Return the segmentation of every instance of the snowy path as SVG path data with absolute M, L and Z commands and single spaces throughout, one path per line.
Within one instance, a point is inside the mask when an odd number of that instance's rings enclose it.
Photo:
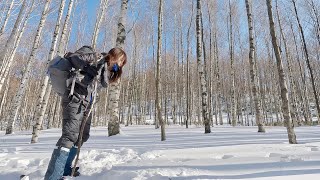
M 203 134 L 203 128 L 192 128 L 188 129 L 178 126 L 168 126 L 167 131 L 167 142 L 160 142 L 160 130 L 155 130 L 153 126 L 133 126 L 122 128 L 122 134 L 114 137 L 107 137 L 107 128 L 93 128 L 89 141 L 83 147 L 80 158 L 80 168 L 82 176 L 74 179 L 79 180 L 91 179 L 96 180 L 122 180 L 133 179 L 137 180 L 148 179 L 170 179 L 174 180 L 195 179 L 238 179 L 277 180 L 288 179 L 292 180 L 306 178 L 310 180 L 320 180 L 320 127 L 301 127 L 296 129 L 299 145 L 288 145 L 285 128 L 267 128 L 267 134 L 258 134 L 255 127 L 215 127 L 212 134 Z M 61 133 L 59 129 L 44 130 L 39 138 L 40 142 L 36 144 L 29 144 L 31 137 L 30 132 L 19 132 L 13 135 L 5 136 L 4 132 L 0 132 L 0 180 L 15 180 L 22 174 L 30 174 L 30 180 L 42 179 L 48 164 L 49 158 L 56 142 Z

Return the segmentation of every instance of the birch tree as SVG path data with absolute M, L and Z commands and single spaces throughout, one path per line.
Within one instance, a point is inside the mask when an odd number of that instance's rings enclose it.
M 299 49 L 297 43 L 297 39 L 293 29 L 293 25 L 291 21 L 290 22 L 290 29 L 293 36 L 295 50 L 296 52 L 296 57 L 295 57 L 297 62 L 301 81 L 299 79 L 297 82 L 298 85 L 296 86 L 299 88 L 298 92 L 300 92 L 300 99 L 302 103 L 303 109 L 303 113 L 305 120 L 305 124 L 310 124 L 312 121 L 310 111 L 310 106 L 309 108 L 310 103 L 308 95 L 308 88 L 306 80 L 306 73 L 303 69 L 301 65 L 299 53 Z M 302 83 L 302 87 L 301 89 L 301 85 Z
M 157 115 L 156 116 L 158 119 L 161 129 L 161 141 L 165 141 L 166 140 L 165 129 L 165 124 L 161 111 L 162 111 L 161 104 L 161 81 L 160 83 L 161 77 L 161 63 L 162 39 L 162 29 L 163 23 L 162 25 L 163 15 L 163 0 L 159 0 L 158 22 L 158 40 L 157 55 L 156 82 L 156 111 Z
M 232 12 L 231 1 L 229 0 L 229 39 L 230 60 L 231 70 L 231 114 L 232 122 L 231 120 L 232 126 L 236 126 L 237 124 L 237 118 L 236 120 L 237 114 L 237 104 L 235 88 L 235 77 L 234 58 L 234 49 L 233 30 L 233 25 Z
M 57 47 L 59 43 L 60 55 L 61 56 L 66 50 L 67 46 L 68 36 L 71 33 L 68 33 L 69 25 L 73 8 L 74 8 L 74 1 L 72 0 L 69 1 L 68 10 L 66 16 L 65 22 L 63 27 L 60 39 L 60 42 L 58 43 L 59 35 L 58 37 L 61 27 L 61 22 L 64 9 L 66 0 L 61 0 L 58 16 L 54 32 L 53 39 L 51 44 L 51 48 L 49 54 L 46 66 L 46 68 L 57 53 Z M 52 87 L 49 83 L 49 76 L 45 74 L 45 78 L 42 85 L 41 84 L 42 89 L 38 101 L 38 106 L 37 104 L 38 109 L 36 119 L 36 123 L 33 128 L 31 143 L 36 143 L 38 142 L 38 138 L 42 125 L 45 114 L 50 96 Z M 60 109 L 58 107 L 57 112 L 59 115 Z
M 14 124 L 17 119 L 19 110 L 21 105 L 21 102 L 25 92 L 29 78 L 29 73 L 30 75 L 31 68 L 35 59 L 35 53 L 36 53 L 39 46 L 43 28 L 47 18 L 50 4 L 51 0 L 46 0 L 40 21 L 34 41 L 32 49 L 29 58 L 28 58 L 25 70 L 21 79 L 18 91 L 15 96 L 12 102 L 12 105 L 10 109 L 11 111 L 10 115 L 8 118 L 8 124 L 6 130 L 6 134 L 12 134 L 14 128 Z
M 287 84 L 286 82 L 282 59 L 281 58 L 280 49 L 278 45 L 276 33 L 275 28 L 275 24 L 273 18 L 272 5 L 271 0 L 266 0 L 266 2 L 268 13 L 270 29 L 270 34 L 272 41 L 274 52 L 276 59 L 278 73 L 279 77 L 279 81 L 281 94 L 282 108 L 284 119 L 286 122 L 286 126 L 288 135 L 289 143 L 292 144 L 297 144 L 296 136 L 292 122 L 290 111 L 289 101 Z
M 13 8 L 14 2 L 14 0 L 12 0 L 5 14 L 4 22 L 2 24 L 0 31 L 0 36 L 2 36 L 4 32 L 8 22 Z
M 304 31 L 300 22 L 300 20 L 297 11 L 296 2 L 297 1 L 293 0 L 292 1 L 294 8 L 295 16 L 299 27 L 299 31 L 301 35 L 302 38 L 303 48 L 305 54 L 307 67 L 309 71 L 312 88 L 315 101 L 317 112 L 318 124 L 320 124 L 320 108 L 319 99 L 317 93 L 315 81 L 314 72 L 311 66 L 309 54 L 306 42 L 305 35 Z
M 25 30 L 27 24 L 31 14 L 33 10 L 35 1 L 33 0 L 32 1 L 28 11 L 26 14 L 21 26 L 20 29 L 17 29 L 17 33 L 13 43 L 13 45 L 12 49 L 8 50 L 11 52 L 6 54 L 4 59 L 5 61 L 1 68 L 0 69 L 0 93 L 2 89 L 5 81 L 6 80 L 11 68 L 14 58 L 16 54 L 17 49 L 19 45 L 23 34 L 24 34 Z
M 10 51 L 14 43 L 19 31 L 18 31 L 19 29 L 18 28 L 21 23 L 23 19 L 23 15 L 25 10 L 26 10 L 27 6 L 27 0 L 23 0 L 23 2 L 19 12 L 13 28 L 9 37 L 6 42 L 4 47 L 1 53 L 0 54 L 0 68 L 3 68 L 3 64 L 6 56 Z M 0 77 L 4 76 L 2 75 L 4 74 L 0 74 Z M 0 90 L 1 92 L 1 88 L 0 86 Z
M 276 13 L 278 21 L 279 27 L 280 35 L 282 39 L 285 51 L 287 65 L 288 67 L 289 81 L 292 96 L 292 117 L 294 124 L 299 123 L 300 125 L 300 121 L 298 105 L 296 95 L 296 86 L 293 77 L 291 58 L 287 43 L 287 40 L 283 31 L 282 24 L 280 18 L 278 7 L 278 0 L 276 0 Z
M 42 90 L 38 98 L 37 110 L 36 123 L 33 129 L 31 143 L 36 143 L 38 142 L 38 138 L 41 126 L 43 120 L 50 95 L 51 91 L 51 85 L 47 85 L 49 84 L 49 76 L 46 74 L 44 77 L 43 84 L 42 82 L 41 88 Z M 58 35 L 60 31 L 62 18 L 66 0 L 61 0 L 56 23 L 50 50 L 46 66 L 47 67 L 50 62 L 54 57 L 56 52 L 58 40 L 59 36 Z
M 98 36 L 100 30 L 101 24 L 104 19 L 105 15 L 105 12 L 107 8 L 108 2 L 108 0 L 101 0 L 100 10 L 98 14 L 95 26 L 93 35 L 91 44 L 94 50 L 95 48 L 96 50 L 96 47 Z
M 66 45 L 68 33 L 68 28 L 70 21 L 73 9 L 74 1 L 75 0 L 70 0 L 69 3 L 67 12 L 66 16 L 65 21 L 62 32 L 61 33 L 60 41 L 57 51 L 57 55 L 63 56 L 65 52 Z
M 253 99 L 255 108 L 255 115 L 256 123 L 258 127 L 258 132 L 265 132 L 265 131 L 262 114 L 261 113 L 261 108 L 259 98 L 259 91 L 257 91 L 258 87 L 257 86 L 257 74 L 255 70 L 255 44 L 255 40 L 253 23 L 252 12 L 252 1 L 250 0 L 245 0 L 247 13 L 248 22 L 249 36 L 249 42 L 250 46 L 249 57 L 250 70 L 251 90 L 253 95 Z
M 314 0 L 309 0 L 311 1 L 307 1 L 307 2 L 309 5 L 313 15 L 314 26 L 316 30 L 316 35 L 318 42 L 319 47 L 320 45 L 320 10 L 315 4 Z
M 108 95 L 108 101 L 109 99 L 108 106 L 108 110 L 110 121 L 109 119 L 108 126 L 108 135 L 111 136 L 116 135 L 120 133 L 119 116 L 119 110 L 120 92 L 121 88 L 120 87 L 120 78 L 117 82 L 111 83 L 109 85 L 108 90 L 109 88 Z M 118 47 L 124 49 L 125 42 L 126 36 L 126 32 L 125 28 L 126 22 L 126 16 L 127 12 L 128 0 L 121 0 L 121 7 L 119 19 L 118 24 L 118 29 L 116 43 L 116 47 Z
M 206 79 L 202 62 L 202 57 L 203 59 L 202 52 L 202 47 L 203 49 L 202 42 L 201 15 L 201 0 L 197 0 L 197 7 L 196 24 L 197 44 L 197 65 L 200 81 L 201 96 L 202 106 L 202 116 L 205 127 L 205 133 L 211 133 L 210 122 L 208 115 L 208 107 L 207 109 L 208 98 L 206 86 Z
M 187 54 L 186 58 L 187 64 L 187 89 L 186 96 L 187 102 L 186 100 L 187 105 L 187 109 L 186 114 L 187 114 L 186 121 L 186 128 L 188 128 L 189 124 L 189 123 L 191 120 L 191 101 L 191 91 L 190 84 L 191 86 L 190 80 L 191 82 L 190 73 L 190 53 L 191 49 L 190 44 L 190 31 L 192 24 L 193 20 L 194 8 L 194 4 L 192 0 L 192 10 L 190 19 L 187 32 Z

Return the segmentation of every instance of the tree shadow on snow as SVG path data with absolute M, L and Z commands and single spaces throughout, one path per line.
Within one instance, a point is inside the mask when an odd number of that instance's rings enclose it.
M 151 169 L 149 170 L 159 169 L 159 174 L 161 174 L 161 168 L 165 171 L 169 168 L 172 172 L 177 167 L 177 174 L 181 174 L 181 168 L 186 170 L 187 173 L 189 169 L 190 170 L 210 171 L 213 173 L 217 172 L 218 175 L 204 175 L 172 177 L 169 177 L 173 180 L 197 179 L 237 179 L 258 178 L 280 176 L 298 175 L 311 174 L 315 174 L 320 173 L 320 168 L 312 169 L 311 167 L 319 167 L 320 161 L 299 161 L 295 162 L 281 162 L 259 163 L 237 164 L 220 165 L 204 166 L 192 166 L 194 165 L 186 166 L 176 166 L 178 165 L 170 166 L 121 166 L 115 166 L 111 169 L 114 171 L 136 171 L 146 170 Z M 221 175 L 221 172 L 225 172 L 229 171 L 230 173 L 240 171 L 245 172 L 246 170 L 251 171 L 263 171 L 261 172 L 254 172 L 245 174 L 235 175 Z M 302 168 L 306 168 L 310 167 L 309 169 L 300 169 Z

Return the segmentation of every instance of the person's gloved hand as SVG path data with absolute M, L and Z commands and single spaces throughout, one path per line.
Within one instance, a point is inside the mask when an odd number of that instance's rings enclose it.
M 98 68 L 96 66 L 92 66 L 88 65 L 84 67 L 83 70 L 85 72 L 90 76 L 93 78 L 98 75 Z

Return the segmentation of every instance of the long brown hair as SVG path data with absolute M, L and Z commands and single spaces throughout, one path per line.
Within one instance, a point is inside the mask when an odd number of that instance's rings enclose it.
M 109 82 L 111 83 L 115 82 L 119 79 L 120 79 L 122 74 L 122 70 L 123 66 L 127 63 L 127 56 L 125 52 L 120 48 L 115 47 L 117 48 L 112 48 L 104 58 L 105 58 L 105 62 L 107 63 L 107 69 L 112 73 L 113 73 L 109 78 Z M 112 67 L 114 64 L 118 64 L 119 66 L 119 70 L 115 72 L 113 72 L 111 71 Z

